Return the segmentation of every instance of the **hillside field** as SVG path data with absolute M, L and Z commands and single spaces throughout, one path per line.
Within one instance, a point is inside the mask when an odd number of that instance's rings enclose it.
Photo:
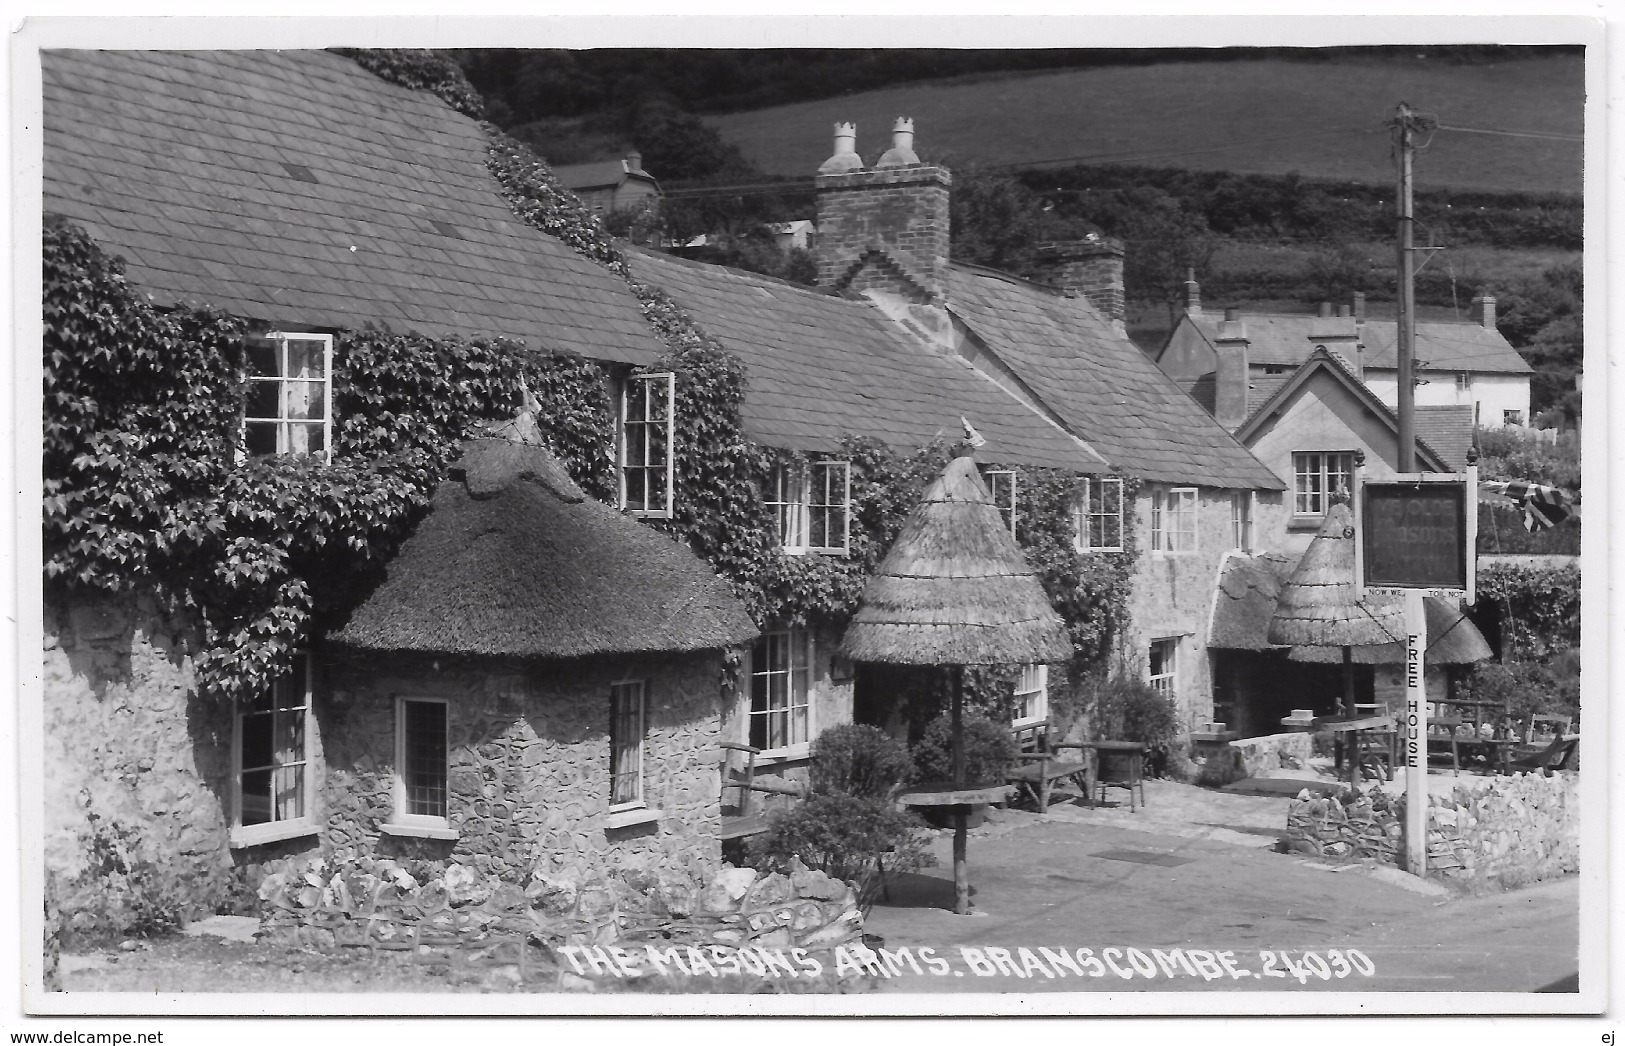
M 858 123 L 858 151 L 871 163 L 888 144 L 892 119 L 903 114 L 916 119 L 916 149 L 925 155 L 994 165 L 1068 159 L 1080 163 L 1120 162 L 1162 166 L 1387 183 L 1394 178 L 1386 123 L 1401 100 L 1453 126 L 1573 136 L 1583 133 L 1583 62 L 1579 57 L 1547 56 L 1480 64 L 1450 64 L 1397 54 L 1391 57 L 1296 61 L 1287 58 L 1158 64 L 916 83 L 811 102 L 704 118 L 760 168 L 774 175 L 810 176 L 831 151 L 831 124 L 852 119 Z M 1417 184 L 1497 191 L 1578 193 L 1582 189 L 1582 142 L 1439 131 L 1416 163 Z

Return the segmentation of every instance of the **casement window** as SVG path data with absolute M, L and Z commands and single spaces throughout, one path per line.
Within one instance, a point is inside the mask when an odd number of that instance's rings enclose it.
M 1197 515 L 1198 493 L 1196 488 L 1173 488 L 1153 490 L 1151 502 L 1151 543 L 1153 552 L 1174 553 L 1189 553 L 1197 550 Z
M 1014 693 L 1014 726 L 1029 725 L 1047 719 L 1047 664 L 1030 664 L 1021 666 Z
M 1322 516 L 1329 509 L 1334 495 L 1348 493 L 1352 487 L 1353 452 L 1300 452 L 1292 454 L 1295 480 L 1294 514 L 1300 516 Z
M 810 739 L 810 702 L 813 652 L 811 634 L 802 629 L 785 629 L 765 632 L 752 648 L 749 726 L 749 744 L 759 749 L 774 750 L 807 743 Z
M 621 387 L 620 416 L 621 420 L 618 453 L 621 507 L 634 516 L 668 518 L 672 515 L 674 475 L 674 429 L 675 421 L 674 378 L 673 374 L 642 374 L 629 376 Z
M 844 556 L 850 548 L 850 519 L 851 513 L 850 462 L 830 459 L 805 462 L 780 462 L 769 477 L 766 503 L 773 515 L 780 544 L 787 551 L 794 553 L 811 552 Z
M 332 432 L 331 387 L 333 336 L 327 335 L 276 332 L 246 339 L 244 347 L 247 367 L 247 386 L 243 419 L 243 445 L 246 456 L 328 456 Z
M 989 490 L 991 499 L 997 508 L 1005 526 L 1013 536 L 1015 535 L 1017 474 L 1012 470 L 984 469 L 982 473 Z
M 1148 672 L 1147 681 L 1153 690 L 1171 697 L 1178 694 L 1178 656 L 1180 640 L 1178 637 L 1155 639 L 1150 644 L 1148 654 Z
M 399 697 L 396 703 L 396 763 L 394 824 L 428 828 L 447 827 L 448 807 L 448 703 L 440 699 Z
M 1232 535 L 1233 547 L 1244 552 L 1254 552 L 1254 519 L 1255 497 L 1253 491 L 1233 491 L 1231 495 Z
M 644 747 L 646 727 L 646 685 L 643 680 L 612 684 L 610 698 L 610 757 L 611 811 L 644 805 Z
M 1080 499 L 1075 508 L 1075 546 L 1080 551 L 1123 551 L 1123 480 L 1115 477 L 1093 477 L 1085 479 Z
M 311 808 L 314 791 L 311 726 L 311 668 L 308 654 L 298 653 L 292 670 L 260 694 L 248 707 L 235 714 L 232 751 L 232 845 L 243 846 L 283 839 L 316 831 Z

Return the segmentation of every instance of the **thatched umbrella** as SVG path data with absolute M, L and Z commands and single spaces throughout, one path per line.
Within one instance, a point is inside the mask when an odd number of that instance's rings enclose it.
M 1268 631 L 1268 642 L 1287 647 L 1340 647 L 1344 673 L 1343 713 L 1353 713 L 1353 649 L 1402 642 L 1405 634 L 1403 607 L 1396 599 L 1355 598 L 1355 530 L 1350 506 L 1342 502 L 1331 505 L 1322 526 L 1280 594 Z
M 1428 596 L 1424 602 L 1426 614 L 1428 644 L 1424 655 L 1428 665 L 1458 665 L 1475 663 L 1493 658 L 1493 651 L 1480 631 L 1460 608 L 1437 596 Z M 1353 663 L 1377 665 L 1402 664 L 1405 658 L 1405 647 L 1401 641 L 1381 644 L 1351 647 Z M 1334 663 L 1340 656 L 1328 647 L 1301 646 L 1293 648 L 1288 655 L 1292 660 L 1316 663 Z
M 960 454 L 929 487 L 866 587 L 859 609 L 843 638 L 842 650 L 851 660 L 900 664 L 953 666 L 952 707 L 954 786 L 965 786 L 962 720 L 963 665 L 1049 663 L 1068 659 L 1074 653 L 1063 621 L 1050 605 L 1041 584 L 1004 524 L 968 452 Z M 956 914 L 969 914 L 969 888 L 966 865 L 966 806 L 955 805 L 954 867 Z

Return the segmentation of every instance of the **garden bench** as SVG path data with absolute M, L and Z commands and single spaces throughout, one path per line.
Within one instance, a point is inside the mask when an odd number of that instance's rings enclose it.
M 755 775 L 756 759 L 763 750 L 739 742 L 721 741 L 718 746 L 723 750 L 722 787 L 724 807 L 728 788 L 738 789 L 738 800 L 734 815 L 723 814 L 720 838 L 723 842 L 759 834 L 767 829 L 771 811 L 759 809 L 753 799 L 753 793 L 789 795 L 798 799 L 805 798 L 806 792 L 801 786 L 775 779 L 757 779 Z M 728 761 L 728 752 L 740 753 L 745 757 L 743 771 L 732 776 Z
M 1558 734 L 1546 748 L 1538 752 L 1511 760 L 1509 765 L 1514 768 L 1541 772 L 1543 776 L 1550 777 L 1553 771 L 1566 769 L 1568 764 L 1577 748 L 1580 734 Z
M 1033 723 L 1017 725 L 1011 731 L 1020 751 L 1016 758 L 1026 764 L 1007 771 L 1007 782 L 1017 787 L 1018 793 L 1030 796 L 1041 813 L 1046 810 L 1053 785 L 1070 779 L 1086 797 L 1090 792 L 1088 780 L 1089 763 L 1081 758 L 1067 759 L 1062 753 L 1068 749 L 1083 749 L 1085 745 L 1075 742 L 1049 743 L 1051 725 L 1047 719 Z

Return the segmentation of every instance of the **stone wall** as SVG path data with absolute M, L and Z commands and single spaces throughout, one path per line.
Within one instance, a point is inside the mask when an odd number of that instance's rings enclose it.
M 1473 884 L 1512 887 L 1579 871 L 1579 807 L 1577 774 L 1560 772 L 1548 777 L 1532 774 L 1462 780 L 1447 795 L 1429 795 L 1428 870 Z M 1406 846 L 1404 838 L 1405 796 L 1391 799 L 1375 787 L 1365 792 L 1318 797 L 1303 793 L 1288 808 L 1288 845 L 1295 852 L 1342 858 L 1370 858 L 1403 866 Z
M 1231 782 L 1257 776 L 1265 771 L 1287 768 L 1296 769 L 1304 767 L 1312 754 L 1312 740 L 1309 732 L 1290 732 L 1241 739 L 1207 750 L 1198 783 L 1211 786 L 1222 786 Z
M 358 658 L 332 665 L 325 714 L 329 773 L 323 845 L 423 857 L 451 857 L 511 881 L 539 867 L 544 874 L 583 873 L 616 867 L 707 876 L 719 864 L 720 780 L 718 776 L 721 668 L 718 652 L 693 655 L 647 655 L 518 666 L 444 666 L 422 657 L 405 666 Z M 393 811 L 395 697 L 447 699 L 450 759 L 448 821 L 459 834 L 455 842 L 396 837 L 383 830 Z M 655 818 L 630 825 L 609 814 L 609 695 L 612 682 L 646 679 L 645 800 Z
M 142 598 L 45 605 L 42 680 L 44 858 L 46 870 L 61 878 L 64 886 L 87 870 L 92 832 L 119 835 L 124 858 L 151 864 L 175 904 L 206 914 L 227 902 L 233 884 L 225 809 L 231 742 L 231 718 L 228 710 L 199 699 L 195 691 L 191 632 L 186 622 L 161 617 L 151 599 Z M 59 899 L 66 913 L 88 903 L 70 890 Z

